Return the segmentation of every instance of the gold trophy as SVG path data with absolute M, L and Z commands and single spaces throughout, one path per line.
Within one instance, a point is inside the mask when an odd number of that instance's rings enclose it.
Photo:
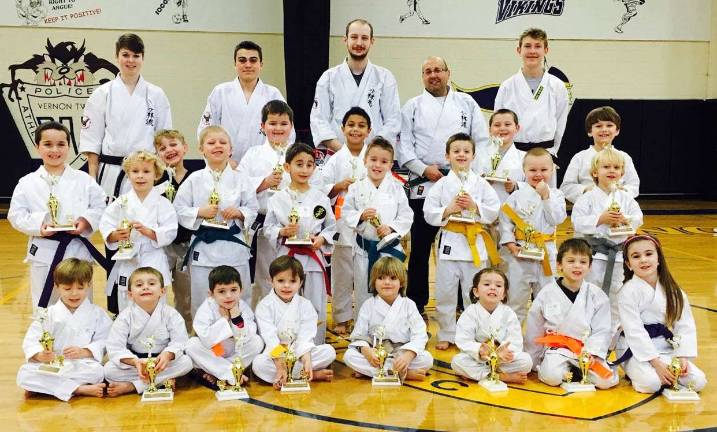
M 685 388 L 679 384 L 678 379 L 682 370 L 681 360 L 677 357 L 673 357 L 668 367 L 668 368 L 675 378 L 673 385 L 669 388 L 663 390 L 663 395 L 670 401 L 699 401 L 700 399 L 699 395 L 694 391 L 692 382 Z
M 283 165 L 285 152 L 286 148 L 282 147 L 278 144 L 273 144 L 273 147 L 277 149 L 277 162 L 273 169 L 273 174 L 277 174 L 282 175 L 284 171 Z M 272 186 L 269 190 L 272 191 L 278 191 L 280 186 L 281 185 Z
M 242 360 L 241 355 L 246 338 L 246 334 L 244 330 L 238 330 L 235 334 L 235 350 L 234 355 L 236 356 L 232 362 L 231 368 L 231 372 L 234 379 L 234 383 L 232 386 L 222 379 L 217 382 L 218 391 L 215 394 L 216 398 L 220 401 L 243 399 L 249 398 L 249 396 L 245 388 L 242 387 L 241 378 L 245 369 Z
M 449 216 L 448 221 L 451 222 L 455 222 L 471 224 L 476 224 L 476 209 L 469 209 L 467 210 L 462 210 L 460 214 L 453 214 Z M 469 175 L 469 170 L 465 171 L 455 171 L 456 176 L 459 178 L 461 185 L 460 189 L 457 195 L 460 196 L 464 195 L 468 193 L 465 189 L 465 183 L 467 182 Z
M 37 310 L 35 319 L 40 323 L 42 330 L 41 338 L 37 341 L 42 345 L 44 351 L 54 352 L 54 342 L 55 340 L 51 333 L 47 330 L 46 323 L 49 319 L 48 310 L 45 308 L 38 308 Z M 69 365 L 65 365 L 63 354 L 58 354 L 48 363 L 43 363 L 39 365 L 38 372 L 49 375 L 58 375 L 66 371 Z
M 582 336 L 583 347 L 576 359 L 582 376 L 580 382 L 573 382 L 573 375 L 570 371 L 566 373 L 565 380 L 560 386 L 569 393 L 590 392 L 595 392 L 595 386 L 589 381 L 589 371 L 592 361 L 592 356 L 585 348 L 587 340 L 590 334 L 590 330 L 585 330 Z
M 287 192 L 290 196 L 292 200 L 292 207 L 288 216 L 288 220 L 289 224 L 296 224 L 298 228 L 296 234 L 288 238 L 285 242 L 286 245 L 304 246 L 308 246 L 312 245 L 312 241 L 310 239 L 310 235 L 308 229 L 302 237 L 301 232 L 300 216 L 299 209 L 293 204 L 297 201 L 293 192 L 287 188 Z
M 387 235 L 383 236 L 384 237 L 379 236 L 380 239 L 377 245 L 377 248 L 379 251 L 390 245 L 395 245 L 400 241 L 400 237 L 398 233 L 392 232 Z M 375 228 L 377 228 L 382 225 L 380 217 L 377 213 L 373 218 L 369 219 L 369 223 Z
M 287 381 L 282 385 L 281 392 L 306 392 L 310 391 L 310 386 L 304 370 L 301 370 L 299 378 L 295 379 L 293 376 L 293 369 L 298 359 L 294 350 L 295 349 L 294 345 L 296 338 L 296 332 L 292 329 L 286 329 L 279 334 L 280 341 L 286 342 L 286 351 L 284 354 L 284 360 L 287 372 Z
M 156 381 L 157 376 L 156 367 L 157 359 L 152 356 L 152 351 L 155 346 L 155 341 L 153 336 L 150 336 L 142 341 L 143 345 L 148 349 L 148 356 L 145 362 L 144 368 L 148 378 L 148 383 L 142 395 L 141 400 L 143 402 L 154 401 L 164 401 L 173 400 L 174 393 L 172 388 L 173 380 L 168 380 L 165 382 L 163 387 L 158 387 Z
M 214 183 L 213 189 L 208 198 L 208 205 L 219 205 L 221 201 L 221 196 L 218 191 L 218 187 L 221 176 L 221 172 L 213 171 L 212 170 L 212 174 Z M 215 215 L 215 217 L 209 219 L 205 219 L 201 224 L 202 225 L 214 228 L 225 229 L 229 229 L 228 224 L 224 221 L 217 220 Z
M 494 182 L 499 182 L 503 183 L 507 182 L 507 170 L 503 170 L 500 174 L 498 171 L 498 167 L 502 160 L 503 156 L 500 151 L 500 147 L 504 144 L 500 137 L 490 137 L 490 141 L 495 148 L 495 153 L 490 157 L 491 165 L 491 171 L 484 177 L 487 181 Z
M 51 232 L 68 231 L 72 231 L 76 229 L 72 216 L 67 215 L 67 223 L 60 223 L 58 218 L 60 210 L 60 203 L 58 199 L 54 194 L 54 187 L 59 181 L 59 177 L 50 174 L 46 179 L 50 187 L 50 191 L 48 199 L 47 206 L 51 221 L 50 225 L 46 226 L 45 230 Z
M 373 346 L 376 350 L 376 354 L 379 360 L 378 370 L 372 380 L 372 386 L 401 386 L 401 381 L 399 376 L 393 371 L 386 371 L 385 366 L 386 359 L 389 357 L 389 353 L 385 346 L 384 340 L 385 338 L 385 326 L 380 325 L 375 328 L 373 336 L 374 341 Z
M 539 261 L 543 260 L 545 252 L 543 248 L 537 246 L 535 242 L 535 237 L 543 235 L 531 224 L 527 222 L 525 228 L 522 230 L 525 238 L 517 256 L 521 258 Z M 537 206 L 538 205 L 533 205 L 527 208 L 521 208 L 519 212 L 524 221 L 529 221 Z
M 490 369 L 489 375 L 478 383 L 491 393 L 507 391 L 508 389 L 507 385 L 500 380 L 497 369 L 499 362 L 499 356 L 497 351 L 499 347 L 496 343 L 497 339 L 497 329 L 492 329 L 489 336 L 489 339 L 485 342 L 489 349 L 489 352 L 486 361 Z
M 618 225 L 609 227 L 609 236 L 613 237 L 616 236 L 627 236 L 635 234 L 634 228 L 629 224 L 618 224 Z M 619 204 L 616 199 L 616 195 L 617 191 L 620 187 L 617 182 L 610 183 L 610 188 L 611 202 L 608 208 L 609 211 L 616 212 L 621 212 L 621 208 Z
M 167 184 L 165 188 L 164 194 L 167 199 L 171 202 L 173 202 L 176 195 L 176 189 L 174 186 L 172 181 L 175 174 L 174 169 L 169 166 L 165 166 L 165 171 L 167 172 L 168 178 Z
M 113 255 L 111 259 L 117 261 L 128 260 L 133 258 L 136 252 L 134 249 L 134 245 L 131 238 L 133 228 L 132 224 L 127 216 L 127 196 L 123 196 L 119 198 L 119 204 L 122 217 L 118 230 L 129 230 L 129 235 L 128 239 L 118 241 L 118 251 Z

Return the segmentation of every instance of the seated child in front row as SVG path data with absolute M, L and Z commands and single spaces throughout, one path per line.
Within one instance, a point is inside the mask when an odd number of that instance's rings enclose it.
M 191 359 L 183 354 L 188 338 L 184 321 L 179 313 L 165 302 L 159 300 L 165 293 L 163 277 L 159 271 L 150 267 L 140 267 L 133 272 L 129 278 L 129 295 L 132 303 L 117 316 L 111 328 L 107 343 L 108 360 L 104 367 L 105 377 L 109 384 L 108 396 L 113 397 L 133 392 L 143 393 L 148 383 L 148 377 L 146 369 L 146 359 L 150 355 L 157 359 L 156 368 L 156 382 L 157 386 L 189 373 L 192 369 Z M 148 347 L 150 340 L 153 340 L 153 348 Z
M 90 302 L 87 298 L 88 293 L 92 288 L 91 284 L 93 271 L 92 263 L 74 258 L 68 258 L 58 264 L 54 273 L 54 289 L 59 293 L 60 301 L 47 309 L 47 317 L 44 323 L 33 321 L 26 334 L 23 343 L 23 348 L 27 362 L 21 366 L 17 376 L 17 384 L 29 393 L 42 393 L 52 395 L 65 402 L 75 395 L 103 397 L 105 388 L 102 361 L 105 350 L 105 344 L 112 322 L 104 310 Z M 39 374 L 38 368 L 41 363 L 49 363 L 60 355 L 64 356 L 64 363 L 74 366 L 62 375 Z M 46 351 L 39 341 L 46 329 L 54 339 L 53 351 Z
M 706 384 L 706 375 L 692 361 L 697 355 L 697 341 L 696 328 L 687 296 L 670 273 L 659 241 L 650 235 L 638 235 L 628 239 L 624 244 L 626 282 L 618 296 L 619 314 L 624 333 L 617 344 L 618 362 L 625 361 L 624 369 L 635 390 L 642 393 L 655 393 L 664 385 L 672 385 L 676 379 L 683 387 L 691 387 L 696 391 L 701 391 Z M 667 367 L 675 358 L 679 359 L 681 371 L 677 377 Z
M 336 357 L 335 349 L 329 344 L 314 345 L 317 328 L 318 315 L 310 302 L 298 293 L 305 280 L 304 270 L 300 262 L 294 257 L 284 255 L 277 258 L 270 264 L 269 271 L 272 282 L 272 291 L 257 305 L 256 316 L 259 332 L 265 344 L 264 352 L 258 355 L 254 360 L 252 369 L 256 376 L 267 383 L 271 383 L 278 391 L 286 381 L 289 372 L 295 379 L 303 375 L 309 380 L 323 380 L 330 381 L 333 377 L 333 372 L 329 367 Z M 297 359 L 293 371 L 287 371 L 284 356 L 288 348 L 292 349 Z
M 360 309 L 359 315 L 351 335 L 352 341 L 343 357 L 345 364 L 355 371 L 356 376 L 365 375 L 371 377 L 375 376 L 378 370 L 379 362 L 373 342 L 377 341 L 375 334 L 378 327 L 382 325 L 384 332 L 383 343 L 391 357 L 386 359 L 385 370 L 392 370 L 403 379 L 423 380 L 433 364 L 433 357 L 425 348 L 428 338 L 425 324 L 414 302 L 406 297 L 407 274 L 403 263 L 394 257 L 382 257 L 374 265 L 371 271 L 370 284 L 374 296 L 365 301 Z
M 534 300 L 528 314 L 526 325 L 526 350 L 531 356 L 540 380 L 551 386 L 559 386 L 565 379 L 566 373 L 573 370 L 573 381 L 580 380 L 577 357 L 583 349 L 591 355 L 589 379 L 597 388 L 606 389 L 615 386 L 619 380 L 617 372 L 610 369 L 605 362 L 612 337 L 609 301 L 605 293 L 597 286 L 585 280 L 592 261 L 592 251 L 588 243 L 582 239 L 569 239 L 561 244 L 557 254 L 558 269 L 562 277 L 543 287 Z
M 498 370 L 500 381 L 521 384 L 525 383 L 532 366 L 531 356 L 524 352 L 521 325 L 512 309 L 505 304 L 508 294 L 509 282 L 505 274 L 500 269 L 488 267 L 481 270 L 474 276 L 471 296 L 473 303 L 465 309 L 458 320 L 455 339 L 457 347 L 462 351 L 453 357 L 451 368 L 460 375 L 478 381 L 487 378 L 490 372 L 488 360 L 490 349 L 488 343 L 492 337 L 498 354 Z
M 197 336 L 189 339 L 185 350 L 187 355 L 191 357 L 195 365 L 204 371 L 202 380 L 213 388 L 218 380 L 222 380 L 231 385 L 236 385 L 232 372 L 232 364 L 236 357 L 241 357 L 241 362 L 244 368 L 248 368 L 252 361 L 261 351 L 264 345 L 257 333 L 257 329 L 252 310 L 246 302 L 240 298 L 242 288 L 240 275 L 233 266 L 218 266 L 209 273 L 209 296 L 199 308 L 193 321 L 193 327 Z M 242 382 L 249 379 L 243 374 Z

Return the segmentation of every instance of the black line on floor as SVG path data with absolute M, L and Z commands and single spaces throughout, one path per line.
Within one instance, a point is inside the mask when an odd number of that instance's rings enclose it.
M 704 310 L 711 312 L 717 313 L 717 309 L 692 304 L 691 306 L 695 308 L 701 309 Z

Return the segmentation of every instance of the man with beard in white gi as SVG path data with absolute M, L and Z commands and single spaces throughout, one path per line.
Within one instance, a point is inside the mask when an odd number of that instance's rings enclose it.
M 410 189 L 409 204 L 415 214 L 411 228 L 411 252 L 408 265 L 409 280 L 408 285 L 408 297 L 414 301 L 422 314 L 428 301 L 428 263 L 431 247 L 439 227 L 429 225 L 425 220 L 423 213 L 423 203 L 431 186 L 449 172 L 444 148 L 449 137 L 460 132 L 468 134 L 475 141 L 477 149 L 488 144 L 488 128 L 480 108 L 473 98 L 467 94 L 455 92 L 448 84 L 450 71 L 445 60 L 439 57 L 429 57 L 422 64 L 422 77 L 425 90 L 422 94 L 409 100 L 402 109 L 402 127 L 398 155 L 399 164 L 410 171 L 408 185 Z
M 317 83 L 314 101 L 310 116 L 310 125 L 314 143 L 322 145 L 332 151 L 337 151 L 345 142 L 342 130 L 342 120 L 344 115 L 351 107 L 358 106 L 364 109 L 371 117 L 372 131 L 366 141 L 368 142 L 375 136 L 382 136 L 395 145 L 401 126 L 400 103 L 397 84 L 394 76 L 389 70 L 371 63 L 367 57 L 374 42 L 373 27 L 367 20 L 356 19 L 348 22 L 343 40 L 347 47 L 348 57 L 344 62 L 324 72 Z
M 212 125 L 220 125 L 228 132 L 232 145 L 231 165 L 234 169 L 243 156 L 250 147 L 262 145 L 267 140 L 261 126 L 261 115 L 262 109 L 266 103 L 272 100 L 286 100 L 276 87 L 266 84 L 259 78 L 263 65 L 263 52 L 261 47 L 253 41 L 242 41 L 234 48 L 234 58 L 237 78 L 232 81 L 219 84 L 211 92 L 199 123 L 197 131 L 197 137 L 205 127 Z M 295 139 L 293 128 L 288 143 L 293 143 Z

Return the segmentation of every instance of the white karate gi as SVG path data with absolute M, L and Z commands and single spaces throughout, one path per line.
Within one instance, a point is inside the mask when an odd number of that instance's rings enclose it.
M 591 173 L 591 164 L 594 157 L 597 153 L 594 146 L 591 146 L 575 154 L 572 158 L 565 172 L 560 188 L 570 202 L 575 203 L 584 192 L 587 187 L 597 187 Z M 613 149 L 623 155 L 624 161 L 624 176 L 619 180 L 619 184 L 623 187 L 635 198 L 639 195 L 639 189 L 640 181 L 632 159 L 626 152 L 613 148 Z
M 622 288 L 619 294 L 619 316 L 625 334 L 618 340 L 617 353 L 618 359 L 629 346 L 634 356 L 623 364 L 625 372 L 630 379 L 635 390 L 642 393 L 653 393 L 659 391 L 662 385 L 658 376 L 649 361 L 658 358 L 669 365 L 673 357 L 683 357 L 693 360 L 697 357 L 697 342 L 696 327 L 687 296 L 682 291 L 684 303 L 681 316 L 672 325 L 672 333 L 679 343 L 676 349 L 661 336 L 651 339 L 644 328 L 644 324 L 665 323 L 667 301 L 664 290 L 658 280 L 656 288 L 634 275 Z M 677 382 L 686 387 L 691 385 L 695 391 L 701 391 L 706 384 L 706 375 L 693 362 L 689 361 L 687 375 L 679 378 Z
M 336 324 L 350 320 L 352 316 L 352 303 L 351 299 L 354 286 L 354 271 L 352 255 L 352 247 L 355 237 L 353 230 L 348 226 L 342 210 L 337 210 L 338 215 L 336 228 L 337 236 L 334 240 L 334 248 L 331 259 L 332 309 L 333 322 Z M 323 165 L 321 172 L 321 188 L 328 195 L 335 184 L 349 178 L 353 178 L 358 181 L 366 177 L 366 169 L 364 163 L 366 145 L 361 150 L 358 156 L 353 156 L 348 147 L 344 145 Z M 340 200 L 345 200 L 347 192 L 341 192 L 331 200 L 333 205 L 338 205 Z
M 358 319 L 351 334 L 352 341 L 343 356 L 343 361 L 348 367 L 364 375 L 372 377 L 377 374 L 378 369 L 372 366 L 360 351 L 362 347 L 369 347 L 374 345 L 368 341 L 373 340 L 374 332 L 377 326 L 383 326 L 385 330 L 385 340 L 390 341 L 393 346 L 393 351 L 385 363 L 385 371 L 393 370 L 393 364 L 395 360 L 408 350 L 416 354 L 415 358 L 408 365 L 408 370 L 429 370 L 433 365 L 433 357 L 425 348 L 428 338 L 426 326 L 414 302 L 406 297 L 398 296 L 390 306 L 380 296 L 376 295 L 365 301 L 361 306 Z
M 29 359 L 44 350 L 39 341 L 43 331 L 42 325 L 37 321 L 33 321 L 27 331 L 23 343 L 23 351 L 27 362 L 21 366 L 17 376 L 17 385 L 28 391 L 53 395 L 62 401 L 68 401 L 80 385 L 101 383 L 105 379 L 102 364 L 106 342 L 112 322 L 106 312 L 86 299 L 73 313 L 60 301 L 48 308 L 48 319 L 44 324 L 45 328 L 55 339 L 53 349 L 56 354 L 61 354 L 64 349 L 74 346 L 90 350 L 93 357 L 73 360 L 65 359 L 64 362 L 68 367 L 67 371 L 55 376 L 38 373 L 39 363 Z
M 555 145 L 547 150 L 552 154 L 557 156 L 564 132 L 570 107 L 568 93 L 564 83 L 557 77 L 545 72 L 535 94 L 533 94 L 521 69 L 516 74 L 503 81 L 498 90 L 494 104 L 495 110 L 506 108 L 515 112 L 519 118 L 520 129 L 514 138 L 514 142 L 531 143 L 536 143 L 553 140 Z
M 135 253 L 132 259 L 115 261 L 107 281 L 105 293 L 109 296 L 117 284 L 118 292 L 118 306 L 120 311 L 127 307 L 130 302 L 128 297 L 129 279 L 133 271 L 140 267 L 152 267 L 161 272 L 164 280 L 164 286 L 170 286 L 172 281 L 169 267 L 164 247 L 170 245 L 177 235 L 177 215 L 171 203 L 156 189 L 152 189 L 142 202 L 133 190 L 122 195 L 107 207 L 100 222 L 99 229 L 108 250 L 117 250 L 120 242 L 108 242 L 108 236 L 119 227 L 124 217 L 131 222 L 138 222 L 151 229 L 155 232 L 157 239 L 153 240 L 132 228 L 130 236 Z M 126 199 L 126 209 L 122 209 L 121 205 Z
M 22 177 L 14 189 L 7 217 L 13 228 L 29 236 L 25 261 L 30 263 L 30 279 L 32 303 L 34 309 L 38 305 L 49 270 L 58 246 L 58 242 L 39 236 L 42 224 L 51 222 L 47 204 L 50 192 L 47 170 L 41 166 L 37 170 Z M 92 178 L 84 172 L 65 166 L 65 170 L 52 190 L 59 203 L 58 222 L 65 223 L 70 219 L 74 221 L 82 216 L 90 225 L 90 230 L 81 235 L 89 239 L 93 232 L 98 228 L 100 219 L 105 208 L 105 196 L 102 190 Z M 93 261 L 92 256 L 79 239 L 73 239 L 68 245 L 64 255 L 65 258 L 75 257 L 84 260 Z M 54 304 L 58 298 L 58 294 L 53 291 L 49 304 Z
M 353 316 L 355 320 L 361 306 L 373 295 L 369 286 L 369 266 L 368 253 L 356 241 L 356 234 L 361 235 L 364 239 L 378 241 L 379 237 L 376 233 L 376 228 L 369 222 L 360 220 L 361 214 L 368 208 L 375 208 L 382 224 L 388 225 L 401 237 L 405 236 L 410 230 L 413 219 L 413 213 L 401 183 L 388 172 L 378 187 L 374 186 L 370 179 L 366 178 L 355 183 L 350 186 L 347 194 L 341 218 L 349 229 L 352 248 L 352 283 L 354 288 L 356 309 Z M 349 290 L 348 297 L 348 312 L 345 316 L 350 317 L 351 295 Z M 400 243 L 394 246 L 399 252 L 404 252 Z M 392 256 L 384 252 L 380 256 Z
M 455 335 L 457 296 L 457 289 L 460 284 L 464 305 L 472 304 L 469 295 L 472 288 L 473 277 L 480 269 L 491 265 L 485 244 L 481 235 L 476 235 L 475 243 L 481 261 L 479 267 L 475 266 L 467 238 L 462 234 L 456 233 L 441 229 L 438 251 L 438 262 L 436 266 L 436 276 L 435 291 L 437 316 L 439 325 L 438 340 L 453 343 Z M 437 181 L 425 200 L 423 208 L 425 220 L 433 226 L 446 226 L 449 218 L 443 219 L 443 212 L 461 190 L 461 183 L 455 172 L 451 171 L 448 175 Z M 498 215 L 500 203 L 497 195 L 488 182 L 470 170 L 463 189 L 469 194 L 478 207 L 476 214 L 476 222 L 485 225 L 491 224 Z
M 556 241 L 545 242 L 547 255 L 549 259 L 552 275 L 545 276 L 541 261 L 514 257 L 507 247 L 501 247 L 501 258 L 505 261 L 507 269 L 507 275 L 510 285 L 507 303 L 515 312 L 520 322 L 524 320 L 527 313 L 528 303 L 533 296 L 545 285 L 551 282 L 557 273 L 556 260 L 557 252 Z M 563 193 L 555 188 L 550 188 L 550 197 L 543 201 L 535 189 L 526 183 L 519 189 L 513 192 L 505 202 L 526 222 L 530 224 L 541 234 L 554 235 L 557 227 L 567 218 L 565 199 Z M 505 213 L 501 211 L 499 218 L 501 245 L 514 241 L 520 246 L 524 246 L 525 240 L 516 241 L 515 236 L 516 226 Z M 531 217 L 525 214 L 531 212 Z
M 281 343 L 285 344 L 289 341 L 281 340 L 281 335 L 288 330 L 292 330 L 297 337 L 292 346 L 297 361 L 291 374 L 295 378 L 299 378 L 303 365 L 302 355 L 310 352 L 313 371 L 327 368 L 335 360 L 336 354 L 334 349 L 331 345 L 325 344 L 314 345 L 318 316 L 310 301 L 297 294 L 287 304 L 272 290 L 258 305 L 256 309 L 256 317 L 259 333 L 264 342 L 264 351 L 255 358 L 252 364 L 252 369 L 256 376 L 268 383 L 273 383 L 276 376 L 276 367 L 270 353 Z
M 479 352 L 481 344 L 489 341 L 493 332 L 498 344 L 509 342 L 509 350 L 513 353 L 514 357 L 512 361 L 507 363 L 499 362 L 497 370 L 504 373 L 530 372 L 532 365 L 531 357 L 523 349 L 523 342 L 521 325 L 512 309 L 501 302 L 492 313 L 487 311 L 480 303 L 476 302 L 465 309 L 458 320 L 456 328 L 455 340 L 457 347 L 462 351 L 453 357 L 450 367 L 460 375 L 479 381 L 487 377 L 490 373 L 490 366 L 487 361 L 479 358 Z
M 239 300 L 240 313 L 243 320 L 243 327 L 239 328 L 219 313 L 219 307 L 214 299 L 209 297 L 200 306 L 193 321 L 193 327 L 197 336 L 189 339 L 185 348 L 186 353 L 193 361 L 195 365 L 217 378 L 225 381 L 232 385 L 236 384 L 232 372 L 232 363 L 236 357 L 240 356 L 243 367 L 247 369 L 255 357 L 262 351 L 264 344 L 261 338 L 257 334 L 257 328 L 252 310 L 244 300 Z M 212 351 L 212 347 L 220 343 L 224 351 L 224 355 L 218 356 Z M 243 342 L 239 352 L 235 350 L 236 339 L 243 333 Z
M 154 153 L 153 137 L 157 131 L 172 128 L 172 119 L 169 100 L 161 88 L 148 82 L 141 75 L 131 95 L 119 75 L 115 79 L 102 85 L 94 91 L 86 103 L 83 115 L 83 124 L 80 134 L 79 152 L 111 156 L 124 157 L 135 151 L 143 150 Z M 123 179 L 119 194 L 115 194 L 115 184 L 123 168 L 119 165 L 100 163 L 98 173 L 98 182 L 104 190 L 107 196 L 114 197 L 130 190 L 131 186 L 126 177 Z
M 201 304 L 207 297 L 209 290 L 208 275 L 213 268 L 220 265 L 228 265 L 233 267 L 240 273 L 242 290 L 241 298 L 250 303 L 252 298 L 252 291 L 249 265 L 251 237 L 249 229 L 256 218 L 258 206 L 256 199 L 256 188 L 251 185 L 247 176 L 233 169 L 227 164 L 219 179 L 216 189 L 220 196 L 219 211 L 214 219 L 222 221 L 221 210 L 231 207 L 237 207 L 244 216 L 243 222 L 235 219 L 230 222 L 229 226 L 237 225 L 242 231 L 234 236 L 248 245 L 246 246 L 223 240 L 218 240 L 210 244 L 199 241 L 189 253 L 189 265 L 191 281 L 191 308 L 193 317 Z M 204 219 L 198 216 L 199 208 L 207 205 L 211 194 L 215 187 L 211 168 L 206 167 L 191 174 L 178 190 L 174 202 L 180 224 L 186 228 L 194 231 L 199 230 Z
M 184 321 L 179 313 L 165 302 L 159 301 L 151 315 L 134 303 L 118 314 L 112 326 L 106 343 L 108 360 L 104 367 L 105 378 L 109 382 L 132 382 L 138 394 L 143 393 L 148 383 L 144 382 L 139 376 L 136 367 L 121 362 L 122 359 L 139 358 L 135 353 L 147 354 L 147 349 L 143 342 L 149 337 L 154 337 L 155 345 L 151 353 L 154 358 L 166 351 L 174 354 L 175 358 L 170 362 L 165 370 L 157 374 L 156 383 L 159 386 L 167 380 L 183 376 L 190 372 L 193 366 L 190 358 L 184 354 L 184 349 L 188 339 Z
M 280 229 L 289 224 L 288 216 L 293 206 L 299 213 L 299 236 L 303 237 L 307 233 L 324 237 L 325 241 L 323 246 L 314 252 L 325 268 L 328 264 L 324 256 L 331 253 L 333 248 L 333 240 L 336 228 L 336 221 L 328 197 L 317 188 L 311 187 L 307 192 L 300 193 L 286 189 L 275 193 L 269 200 L 268 211 L 264 227 L 264 236 L 276 246 L 277 257 L 289 254 L 289 248 L 283 244 L 285 238 L 279 235 Z M 295 254 L 295 258 L 302 264 L 306 279 L 304 283 L 303 296 L 311 302 L 320 317 L 315 341 L 317 345 L 323 343 L 325 339 L 327 312 L 327 296 L 325 279 L 320 265 L 313 259 L 306 255 Z M 326 213 L 323 218 L 315 218 L 315 212 L 322 206 Z
M 265 104 L 272 100 L 286 100 L 277 88 L 264 83 L 259 79 L 248 102 L 246 99 L 238 77 L 232 81 L 219 84 L 212 90 L 207 99 L 207 103 L 200 120 L 197 130 L 198 137 L 203 129 L 211 125 L 219 125 L 226 129 L 231 139 L 232 147 L 232 158 L 238 162 L 242 160 L 247 151 L 252 147 L 261 145 L 265 142 L 266 138 L 261 128 L 261 111 Z M 293 143 L 295 139 L 295 134 L 293 128 L 288 142 Z
M 536 343 L 535 339 L 543 336 L 547 333 L 558 333 L 584 342 L 584 349 L 592 355 L 607 368 L 609 368 L 605 362 L 612 337 L 612 332 L 608 297 L 599 287 L 584 280 L 573 304 L 554 280 L 543 287 L 534 300 L 528 314 L 526 325 L 526 350 L 532 358 L 534 367 L 538 372 L 539 379 L 548 385 L 557 386 L 564 382 L 564 377 L 570 366 L 578 366 L 577 356 L 566 348 L 547 349 L 544 345 Z M 612 370 L 612 377 L 602 378 L 592 370 L 588 373 L 590 381 L 598 388 L 603 389 L 615 386 L 619 380 L 617 370 Z M 590 332 L 586 340 L 584 338 L 586 332 Z
M 598 226 L 597 221 L 600 215 L 607 210 L 612 201 L 612 194 L 605 193 L 596 185 L 593 189 L 585 193 L 577 200 L 572 209 L 571 219 L 575 232 L 575 237 L 593 236 L 606 238 L 615 243 L 621 245 L 627 239 L 627 235 L 609 237 L 609 226 L 604 224 Z M 617 330 L 620 323 L 617 308 L 617 298 L 624 280 L 622 250 L 618 250 L 616 256 L 609 292 L 613 329 Z M 618 190 L 615 194 L 616 202 L 621 206 L 621 211 L 636 231 L 643 223 L 643 214 L 638 204 L 628 191 Z M 602 286 L 607 266 L 607 255 L 600 253 L 594 253 L 590 272 L 586 280 L 598 286 Z
M 476 149 L 486 146 L 488 142 L 488 127 L 480 108 L 473 98 L 466 93 L 456 92 L 451 88 L 444 99 L 435 97 L 425 90 L 422 94 L 411 99 L 402 107 L 401 139 L 397 154 L 399 164 L 411 170 L 410 178 L 420 177 L 428 165 L 447 166 L 445 146 L 449 137 L 460 132 L 465 133 L 472 137 L 476 144 Z M 433 183 L 427 182 L 412 188 L 410 198 L 425 198 Z
M 524 187 L 525 176 L 523 169 L 523 160 L 526 152 L 517 149 L 514 145 L 511 145 L 502 157 L 499 163 L 496 171 L 499 176 L 507 177 L 515 183 L 520 183 L 518 187 Z M 479 175 L 486 176 L 492 172 L 492 166 L 491 159 L 497 151 L 497 147 L 493 146 L 483 146 L 476 149 L 476 154 L 471 168 Z M 501 203 L 504 203 L 510 194 L 505 189 L 505 184 L 501 182 L 489 182 L 495 191 Z
M 321 76 L 316 85 L 315 96 L 310 116 L 310 124 L 313 140 L 316 145 L 325 140 L 334 139 L 345 144 L 345 138 L 342 132 L 342 120 L 345 114 L 351 107 L 358 106 L 366 110 L 371 119 L 372 128 L 367 143 L 375 136 L 382 136 L 395 145 L 397 136 L 401 130 L 400 102 L 397 83 L 393 74 L 387 69 L 368 62 L 358 86 L 346 61 L 340 64 L 325 71 Z

